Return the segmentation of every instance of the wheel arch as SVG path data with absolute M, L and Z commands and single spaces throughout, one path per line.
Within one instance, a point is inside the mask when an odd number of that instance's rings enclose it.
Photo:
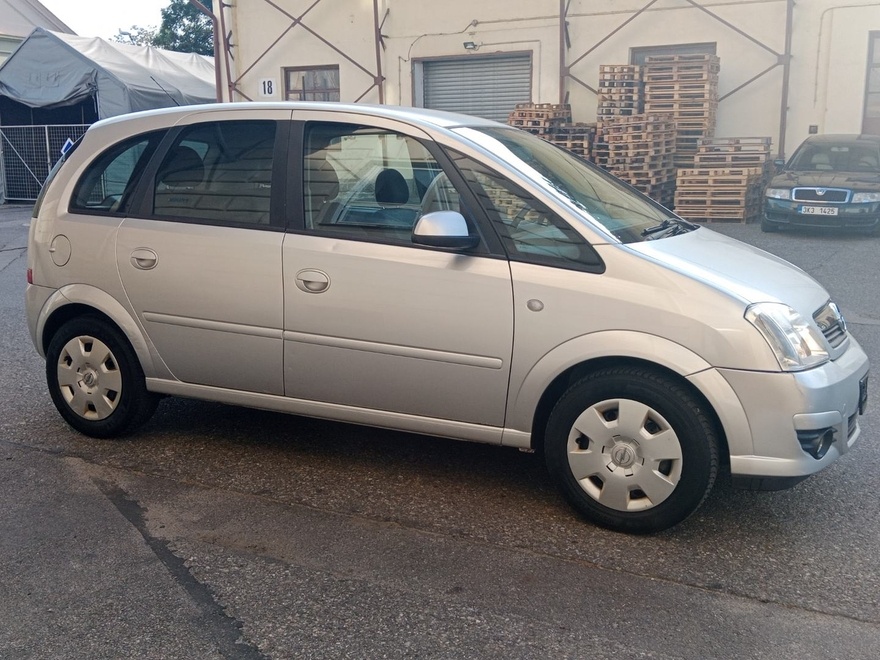
M 537 450 L 543 447 L 544 432 L 549 415 L 559 398 L 573 383 L 596 370 L 613 366 L 638 366 L 652 369 L 683 384 L 697 399 L 705 404 L 715 425 L 722 445 L 720 449 L 725 459 L 729 456 L 729 438 L 736 440 L 738 446 L 745 437 L 751 445 L 751 436 L 745 415 L 734 392 L 712 366 L 691 350 L 662 337 L 629 331 L 609 331 L 579 337 L 557 347 L 536 363 L 512 397 L 512 416 L 505 427 L 513 431 L 512 437 L 523 435 L 529 438 L 528 447 Z M 708 374 L 718 376 L 691 378 L 694 374 Z M 521 442 L 515 441 L 507 444 L 521 446 Z
M 48 347 L 55 333 L 67 322 L 73 319 L 88 315 L 93 315 L 103 319 L 118 329 L 127 340 L 137 356 L 146 377 L 150 377 L 156 374 L 155 363 L 149 344 L 140 327 L 135 320 L 121 304 L 103 291 L 87 285 L 76 284 L 59 289 L 46 302 L 41 313 L 36 332 L 41 353 L 45 356 Z

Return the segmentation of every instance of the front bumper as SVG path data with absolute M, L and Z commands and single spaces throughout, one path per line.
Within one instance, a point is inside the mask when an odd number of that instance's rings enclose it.
M 815 203 L 790 201 L 771 198 L 765 198 L 764 217 L 766 221 L 783 226 L 795 226 L 806 227 L 870 229 L 880 226 L 880 203 L 876 202 L 855 204 L 847 203 L 820 205 Z M 805 205 L 833 207 L 837 209 L 837 215 L 810 215 L 799 212 L 799 208 Z
M 735 484 L 752 488 L 771 489 L 788 486 L 827 467 L 850 449 L 860 437 L 859 414 L 869 367 L 868 357 L 851 335 L 848 347 L 836 360 L 803 372 L 759 372 L 722 369 L 718 370 L 737 394 L 747 419 L 752 438 L 752 454 L 739 453 L 730 457 L 731 471 Z M 804 449 L 799 438 L 828 430 L 833 434 L 833 440 L 820 457 L 816 458 Z M 743 444 L 729 443 L 735 447 Z

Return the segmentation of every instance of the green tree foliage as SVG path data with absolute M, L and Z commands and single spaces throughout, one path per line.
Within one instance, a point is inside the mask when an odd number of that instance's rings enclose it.
M 211 20 L 201 12 L 187 0 L 171 0 L 169 6 L 161 10 L 162 22 L 151 44 L 157 47 L 180 52 L 190 52 L 205 55 L 213 55 L 213 28 Z M 212 0 L 200 0 L 207 9 L 212 9 Z
M 129 44 L 141 46 L 153 46 L 157 30 L 156 26 L 149 26 L 145 27 L 132 25 L 127 31 L 119 29 L 117 34 L 110 38 L 114 41 L 123 44 Z

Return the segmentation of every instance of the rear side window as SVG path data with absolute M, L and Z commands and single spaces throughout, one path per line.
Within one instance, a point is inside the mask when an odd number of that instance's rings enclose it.
M 192 220 L 235 226 L 268 225 L 270 221 L 271 184 L 276 126 L 275 121 L 227 121 L 197 124 L 186 129 L 177 138 L 158 168 L 152 193 L 153 216 L 160 218 Z
M 128 200 L 146 164 L 165 132 L 155 132 L 134 137 L 113 146 L 98 157 L 86 170 L 76 185 L 70 208 L 75 211 L 83 211 L 96 214 L 117 215 L 123 214 Z

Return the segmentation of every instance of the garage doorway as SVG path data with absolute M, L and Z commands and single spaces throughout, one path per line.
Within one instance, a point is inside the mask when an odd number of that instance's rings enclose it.
M 419 60 L 414 63 L 415 106 L 467 114 L 502 122 L 506 122 L 509 115 L 518 103 L 527 103 L 531 101 L 532 73 L 531 52 L 497 55 L 476 55 L 472 56 Z

